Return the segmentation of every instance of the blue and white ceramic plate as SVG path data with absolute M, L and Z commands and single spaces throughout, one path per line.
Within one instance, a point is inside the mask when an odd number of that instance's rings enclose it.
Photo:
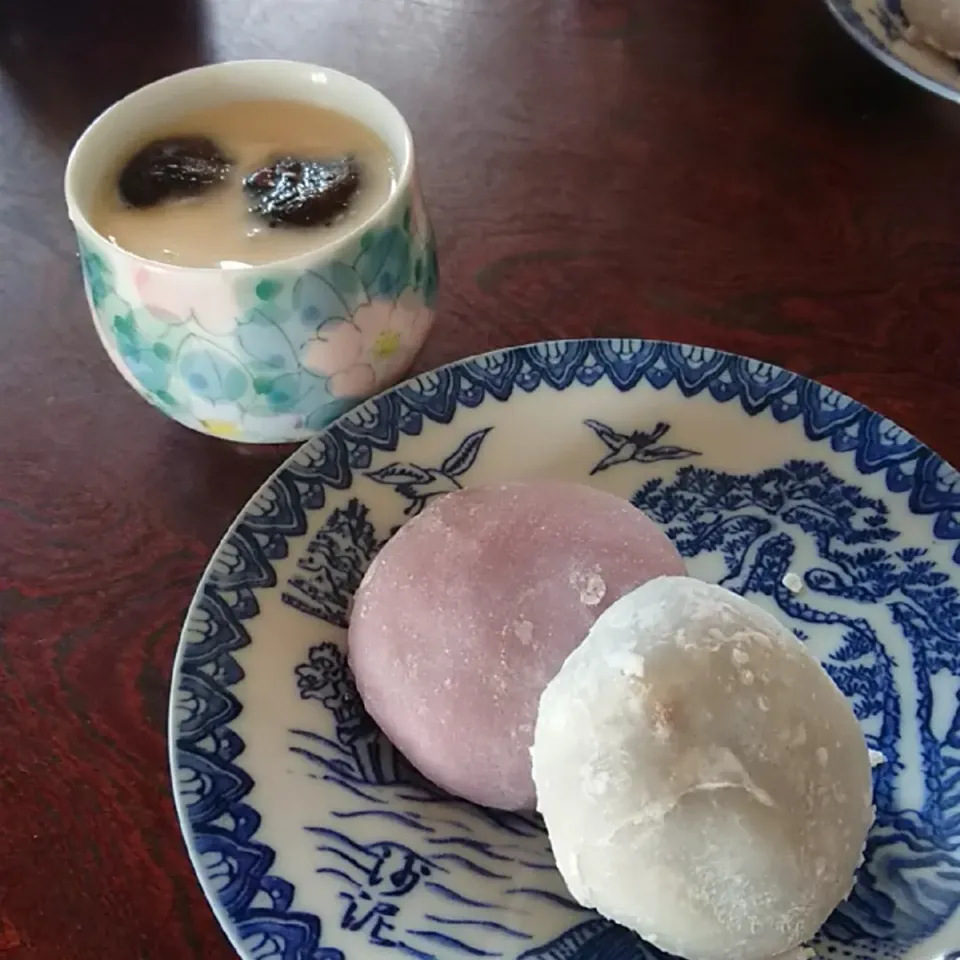
M 900 0 L 826 0 L 828 6 L 838 21 L 857 42 L 878 59 L 897 72 L 923 87 L 948 99 L 960 101 L 960 67 L 957 62 L 926 45 L 913 40 L 909 24 L 903 14 Z
M 423 375 L 355 409 L 302 448 L 256 495 L 227 534 L 203 578 L 185 625 L 175 669 L 171 713 L 172 762 L 178 808 L 192 860 L 220 922 L 245 960 L 399 960 L 409 958 L 496 958 L 534 960 L 650 960 L 660 953 L 572 902 L 553 864 L 546 836 L 534 817 L 493 812 L 449 799 L 416 777 L 365 716 L 345 665 L 344 641 L 352 594 L 377 548 L 432 498 L 465 486 L 532 477 L 556 477 L 589 483 L 629 498 L 662 525 L 684 554 L 692 574 L 734 588 L 773 611 L 808 641 L 855 707 L 869 741 L 887 760 L 875 772 L 877 820 L 855 892 L 827 924 L 815 947 L 822 958 L 960 958 L 960 474 L 894 424 L 839 393 L 767 364 L 696 347 L 632 340 L 544 343 L 486 355 Z

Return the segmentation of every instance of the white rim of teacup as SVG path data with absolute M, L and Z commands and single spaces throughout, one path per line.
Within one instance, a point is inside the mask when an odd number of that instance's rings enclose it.
M 167 76 L 137 89 L 103 111 L 84 131 L 71 150 L 64 175 L 64 190 L 69 218 L 78 231 L 115 250 L 124 257 L 155 269 L 193 274 L 242 272 L 257 270 L 295 268 L 315 263 L 319 256 L 328 257 L 352 243 L 397 203 L 411 185 L 414 163 L 414 148 L 412 134 L 406 121 L 396 106 L 379 90 L 353 76 L 331 68 L 299 61 L 276 59 L 251 59 L 228 61 L 196 67 Z M 90 153 L 108 152 L 102 141 L 111 137 L 113 127 L 123 129 L 123 118 L 139 109 L 147 101 L 173 91 L 178 86 L 189 87 L 202 75 L 215 82 L 218 75 L 267 71 L 303 72 L 308 78 L 304 88 L 333 83 L 355 91 L 371 105 L 372 111 L 382 112 L 385 125 L 393 128 L 395 137 L 388 137 L 365 117 L 359 116 L 345 104 L 329 103 L 328 108 L 338 110 L 372 128 L 386 143 L 398 166 L 395 189 L 372 214 L 345 234 L 296 256 L 249 265 L 238 265 L 198 267 L 169 263 L 144 257 L 115 244 L 93 227 L 86 216 L 78 185 L 85 164 L 91 162 Z M 132 146 L 136 139 L 125 135 L 123 149 Z M 263 99 L 272 99 L 268 88 L 263 90 Z M 97 182 L 98 173 L 90 177 L 92 185 Z M 223 102 L 230 102 L 230 97 L 225 95 Z

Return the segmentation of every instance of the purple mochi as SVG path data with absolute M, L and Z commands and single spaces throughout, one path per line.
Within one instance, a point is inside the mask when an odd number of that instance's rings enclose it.
M 349 660 L 366 709 L 385 734 L 423 775 L 450 793 L 482 805 L 509 810 L 531 809 L 536 805 L 530 755 L 539 696 L 603 611 L 624 595 L 656 577 L 685 574 L 684 562 L 670 541 L 644 513 L 617 496 L 574 483 L 538 481 L 461 490 L 436 499 L 400 529 L 376 557 L 357 591 L 348 637 Z

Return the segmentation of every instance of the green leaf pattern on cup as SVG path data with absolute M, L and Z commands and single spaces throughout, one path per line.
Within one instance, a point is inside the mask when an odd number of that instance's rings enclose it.
M 233 304 L 233 317 L 204 305 L 184 303 L 182 272 L 151 267 L 149 293 L 133 281 L 138 263 L 109 247 L 78 239 L 85 290 L 109 353 L 142 395 L 186 425 L 218 435 L 240 439 L 280 441 L 302 439 L 334 419 L 359 400 L 401 379 L 430 328 L 437 291 L 437 266 L 433 235 L 416 187 L 395 220 L 368 231 L 333 260 L 323 260 L 308 270 L 258 268 L 222 274 L 216 281 L 230 286 L 217 292 L 216 303 Z

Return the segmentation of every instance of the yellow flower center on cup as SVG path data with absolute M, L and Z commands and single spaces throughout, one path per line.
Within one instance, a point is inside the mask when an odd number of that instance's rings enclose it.
M 219 420 L 200 420 L 200 423 L 211 433 L 217 436 L 230 439 L 236 437 L 242 433 L 241 425 L 229 421 Z
M 394 331 L 384 331 L 378 335 L 372 346 L 372 353 L 379 359 L 385 359 L 396 353 L 400 346 L 401 340 L 400 335 Z

